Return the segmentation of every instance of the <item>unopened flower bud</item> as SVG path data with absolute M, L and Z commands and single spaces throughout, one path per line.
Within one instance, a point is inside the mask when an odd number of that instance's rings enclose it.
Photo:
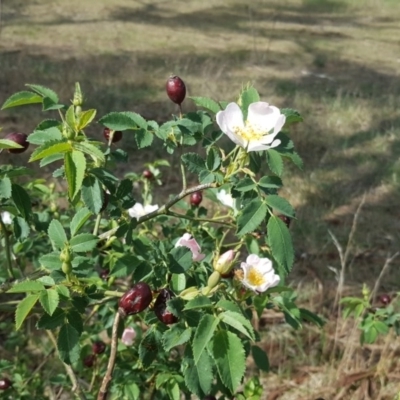
M 198 288 L 194 287 L 190 287 L 182 291 L 178 296 L 185 300 L 191 300 L 195 298 L 199 293 L 199 292 Z
M 233 265 L 234 257 L 235 259 L 235 254 L 233 250 L 228 250 L 220 256 L 216 262 L 214 264 L 214 270 L 219 272 L 219 273 L 223 275 L 229 273 Z
M 214 271 L 210 276 L 208 280 L 208 281 L 207 285 L 210 290 L 214 288 L 219 282 L 221 278 L 221 276 L 220 272 L 216 271 Z

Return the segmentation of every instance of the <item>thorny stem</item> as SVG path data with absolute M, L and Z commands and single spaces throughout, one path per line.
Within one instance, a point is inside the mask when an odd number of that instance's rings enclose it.
M 168 210 L 175 204 L 188 195 L 194 193 L 194 192 L 217 187 L 216 183 L 207 183 L 209 184 L 204 184 L 184 190 L 183 190 L 164 205 L 158 209 L 154 211 L 139 218 L 137 225 L 141 224 L 155 217 L 160 215 L 164 215 L 168 214 Z M 106 239 L 112 235 L 116 232 L 118 228 L 114 228 L 100 235 L 99 234 L 99 239 Z
M 114 321 L 112 329 L 111 344 L 111 349 L 107 367 L 106 375 L 104 377 L 100 390 L 98 394 L 97 400 L 106 400 L 108 391 L 108 388 L 112 378 L 113 371 L 115 366 L 117 350 L 118 340 L 118 328 L 121 316 L 117 310 Z
M 234 228 L 234 225 L 227 222 L 216 220 L 204 218 L 200 218 L 192 217 L 185 215 L 177 213 L 171 211 L 167 211 L 166 215 L 169 216 L 185 219 L 198 222 L 206 222 L 215 223 L 227 226 Z
M 82 390 L 80 386 L 77 378 L 71 366 L 65 363 L 63 363 L 65 369 L 72 383 L 72 392 L 76 394 L 77 397 L 81 400 L 86 400 L 86 397 Z M 53 334 L 50 330 L 46 330 L 47 333 L 51 341 L 56 349 L 58 349 L 56 340 Z
M 11 279 L 15 279 L 15 277 L 12 269 L 12 265 L 11 248 L 10 249 L 11 244 L 9 238 L 9 233 L 0 215 L 0 221 L 1 231 L 3 232 L 5 244 L 7 267 L 8 274 Z

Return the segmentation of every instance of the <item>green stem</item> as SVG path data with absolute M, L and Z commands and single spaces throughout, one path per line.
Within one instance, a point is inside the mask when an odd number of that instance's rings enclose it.
M 187 182 L 186 178 L 185 169 L 183 162 L 181 161 L 180 165 L 182 177 L 182 190 L 186 190 L 187 188 Z
M 100 212 L 97 216 L 93 232 L 94 237 L 95 236 L 99 235 L 98 234 L 99 229 L 101 220 L 101 214 Z
M 9 238 L 9 233 L 0 215 L 0 224 L 4 237 L 6 254 L 7 268 L 8 274 L 11 279 L 15 279 L 15 277 L 12 268 L 11 246 L 11 244 Z
M 227 222 L 211 219 L 204 218 L 200 218 L 192 217 L 182 214 L 176 213 L 172 211 L 167 211 L 165 215 L 168 216 L 185 219 L 198 222 L 204 222 L 215 223 L 231 227 L 232 228 L 236 227 L 234 225 Z

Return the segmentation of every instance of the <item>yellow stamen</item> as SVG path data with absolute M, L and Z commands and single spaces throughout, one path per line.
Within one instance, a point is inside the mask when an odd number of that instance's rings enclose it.
M 267 132 L 263 131 L 259 126 L 252 124 L 247 120 L 245 121 L 244 127 L 240 128 L 238 127 L 234 128 L 235 133 L 239 136 L 241 137 L 248 142 L 253 141 L 260 140 Z
M 249 271 L 247 275 L 247 281 L 253 286 L 257 286 L 261 285 L 265 282 L 265 278 L 264 277 L 256 268 L 252 267 Z

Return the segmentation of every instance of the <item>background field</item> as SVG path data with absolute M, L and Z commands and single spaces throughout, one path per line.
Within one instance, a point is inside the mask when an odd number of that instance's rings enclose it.
M 332 306 L 337 287 L 337 275 L 343 266 L 330 231 L 345 250 L 356 210 L 364 199 L 348 251 L 345 273 L 344 293 L 360 293 L 363 282 L 374 285 L 387 258 L 398 252 L 400 235 L 399 183 L 400 177 L 400 2 L 396 0 L 269 0 L 245 2 L 230 0 L 174 1 L 88 0 L 3 0 L 1 4 L 0 59 L 0 103 L 27 83 L 37 83 L 53 88 L 65 102 L 72 97 L 74 81 L 79 81 L 87 98 L 86 106 L 97 108 L 100 116 L 109 111 L 132 110 L 161 123 L 177 110 L 164 93 L 165 80 L 172 73 L 180 75 L 187 83 L 189 95 L 213 97 L 217 100 L 234 100 L 244 83 L 252 82 L 264 100 L 281 107 L 297 108 L 306 121 L 293 129 L 291 135 L 304 162 L 303 172 L 290 167 L 284 178 L 286 190 L 281 193 L 296 206 L 297 218 L 292 227 L 297 259 L 291 278 L 305 304 L 324 315 L 329 321 L 323 332 L 308 327 L 301 333 L 290 333 L 277 316 L 259 322 L 266 325 L 266 345 L 270 349 L 272 373 L 265 378 L 265 396 L 269 399 L 313 399 L 319 396 L 329 399 L 392 399 L 400 379 L 399 366 L 391 359 L 399 349 L 399 342 L 391 336 L 376 345 L 358 349 L 358 333 L 353 331 L 353 323 L 340 320 Z M 14 130 L 30 133 L 42 117 L 35 106 L 0 112 L 0 121 L 4 134 Z M 392 262 L 389 271 L 382 279 L 379 292 L 398 291 L 400 257 Z M 146 156 L 133 154 L 128 170 L 141 170 Z M 160 201 L 174 185 L 175 176 L 166 174 L 167 185 L 158 194 Z M 134 152 L 133 140 L 125 135 L 123 147 Z M 24 163 L 26 154 L 12 158 L 14 163 Z M 189 100 L 185 100 L 184 111 L 194 107 Z M 102 134 L 100 128 L 91 132 L 93 136 Z M 2 163 L 10 160 L 2 153 Z

